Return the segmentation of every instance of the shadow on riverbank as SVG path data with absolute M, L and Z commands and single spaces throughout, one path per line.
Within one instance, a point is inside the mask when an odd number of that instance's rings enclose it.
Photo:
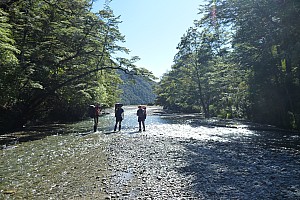
M 193 181 L 192 187 L 195 192 L 205 198 L 220 199 L 274 199 L 299 199 L 299 180 L 300 172 L 298 169 L 299 154 L 295 154 L 280 148 L 272 148 L 257 144 L 236 142 L 209 142 L 204 144 L 195 142 L 190 142 L 185 144 L 186 152 L 182 156 L 186 164 L 184 167 L 178 167 L 178 172 L 187 177 L 192 177 Z

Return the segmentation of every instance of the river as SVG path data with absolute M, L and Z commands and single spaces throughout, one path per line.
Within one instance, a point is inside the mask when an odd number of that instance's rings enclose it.
M 0 199 L 300 199 L 300 140 L 299 133 L 287 132 L 270 127 L 234 120 L 221 121 L 216 119 L 206 120 L 201 119 L 197 114 L 167 114 L 157 107 L 147 107 L 146 132 L 138 132 L 138 126 L 135 106 L 125 106 L 125 118 L 120 132 L 113 132 L 114 120 L 113 114 L 107 114 L 100 117 L 98 131 L 94 133 L 92 129 L 92 119 L 72 124 L 56 124 L 33 127 L 24 132 L 20 132 L 14 135 L 30 135 L 34 133 L 37 137 L 25 137 L 21 138 L 11 145 L 4 145 L 1 151 L 0 172 Z M 32 141 L 22 142 L 29 139 Z

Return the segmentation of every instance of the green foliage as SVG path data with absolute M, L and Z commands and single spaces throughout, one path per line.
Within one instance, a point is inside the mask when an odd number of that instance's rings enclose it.
M 15 42 L 12 36 L 12 30 L 11 32 L 12 26 L 7 22 L 9 21 L 8 14 L 0 8 L 0 70 L 0 105 L 5 107 L 9 106 L 14 103 L 17 94 L 16 89 L 17 89 L 15 84 L 11 84 L 18 81 L 17 77 L 19 70 L 16 66 L 18 64 L 18 60 L 15 55 L 20 51 L 14 46 Z
M 290 1 L 276 1 L 272 2 L 259 0 L 250 1 L 242 0 L 216 1 L 210 0 L 200 11 L 203 17 L 195 22 L 195 26 L 190 28 L 182 38 L 178 46 L 178 52 L 175 56 L 175 63 L 170 71 L 163 77 L 156 90 L 158 103 L 172 109 L 188 110 L 197 104 L 195 111 L 202 111 L 206 117 L 217 116 L 226 118 L 239 117 L 248 118 L 258 122 L 269 123 L 282 127 L 296 129 L 300 129 L 300 67 L 300 60 L 299 56 L 300 50 L 300 23 L 298 19 L 300 15 L 300 3 L 294 0 Z
M 12 26 L 8 23 L 9 19 L 8 17 L 8 13 L 4 12 L 3 9 L 0 8 L 0 52 L 1 66 L 12 64 L 16 64 L 17 62 L 17 60 L 14 54 L 19 52 L 14 45 L 15 42 L 12 37 L 12 33 L 11 30 Z
M 119 17 L 114 16 L 113 12 L 107 4 L 103 10 L 96 13 L 91 12 L 93 1 L 85 0 L 76 0 L 72 1 L 62 0 L 37 0 L 33 1 L 20 0 L 0 3 L 4 10 L 1 10 L 0 33 L 3 39 L 0 40 L 1 56 L 0 54 L 1 64 L 0 99 L 1 105 L 0 110 L 7 113 L 0 118 L 0 126 L 8 129 L 12 128 L 4 125 L 13 118 L 14 122 L 9 125 L 18 128 L 29 121 L 45 119 L 58 120 L 72 120 L 82 118 L 88 105 L 94 103 L 101 103 L 111 107 L 118 100 L 120 93 L 118 86 L 121 82 L 116 70 L 122 70 L 128 73 L 138 74 L 139 73 L 151 76 L 150 72 L 138 68 L 133 64 L 137 57 L 130 60 L 119 58 L 112 57 L 117 51 L 130 52 L 125 48 L 117 44 L 124 41 L 124 36 L 118 31 Z
M 192 111 L 203 112 L 206 117 L 215 116 L 223 112 L 224 109 L 228 111 L 230 116 L 241 116 L 245 109 L 244 105 L 239 104 L 240 99 L 246 96 L 245 88 L 241 87 L 240 83 L 245 83 L 246 79 L 244 79 L 245 71 L 238 69 L 238 65 L 234 64 L 229 56 L 227 43 L 231 39 L 227 33 L 226 27 L 222 27 L 211 22 L 208 16 L 209 12 L 208 7 L 206 11 L 202 11 L 207 15 L 201 20 L 195 22 L 195 27 L 189 29 L 186 34 L 182 37 L 181 41 L 178 46 L 178 52 L 175 56 L 175 63 L 172 67 L 172 71 L 164 76 L 156 91 L 158 95 L 157 102 L 162 105 L 171 109 L 186 111 Z M 237 74 L 241 76 L 236 77 Z
M 299 101 L 299 73 L 299 56 L 295 56 L 300 52 L 299 39 L 300 35 L 299 28 L 299 21 L 295 20 L 295 16 L 299 16 L 300 3 L 296 1 L 276 1 L 274 4 L 268 1 L 238 2 L 230 1 L 228 5 L 224 4 L 223 6 L 236 6 L 237 10 L 235 18 L 236 35 L 233 41 L 235 48 L 237 62 L 251 71 L 249 78 L 249 87 L 251 106 L 250 110 L 251 112 L 249 117 L 256 121 L 274 124 L 286 128 L 295 128 L 295 123 L 299 129 L 299 122 L 292 122 L 288 113 L 293 113 L 292 115 L 299 116 L 300 108 L 294 105 Z M 248 10 L 247 13 L 241 11 Z

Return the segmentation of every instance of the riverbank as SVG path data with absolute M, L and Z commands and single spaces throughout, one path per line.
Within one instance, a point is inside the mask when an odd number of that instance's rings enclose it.
M 133 199 L 279 199 L 296 199 L 300 197 L 300 172 L 299 168 L 300 160 L 300 154 L 290 150 L 266 148 L 252 143 L 239 141 L 231 142 L 200 141 L 192 139 L 178 137 L 172 138 L 157 135 L 153 138 L 151 130 L 147 132 L 126 134 L 121 132 L 103 134 L 95 133 L 83 136 L 77 136 L 71 141 L 64 137 L 50 137 L 42 144 L 33 142 L 2 152 L 1 159 L 10 159 L 6 165 L 1 164 L 1 174 L 0 195 L 1 199 Z M 40 146 L 49 144 L 57 144 L 59 146 L 51 147 L 56 151 Z M 16 161 L 9 156 L 19 155 Z M 32 153 L 38 154 L 36 158 L 32 157 Z M 162 129 L 157 131 L 162 133 Z
M 185 115 L 156 115 L 156 108 L 149 108 L 145 132 L 138 132 L 135 107 L 126 107 L 125 112 L 125 117 L 121 132 L 112 132 L 113 115 L 102 118 L 102 125 L 96 133 L 85 130 L 91 123 L 67 127 L 68 134 L 51 135 L 42 139 L 17 144 L 1 150 L 0 161 L 0 199 L 300 199 L 300 160 L 299 135 L 287 135 L 283 137 L 269 137 L 272 133 L 253 131 L 242 128 L 235 128 L 204 126 L 195 124 L 190 115 L 188 122 Z M 289 141 L 297 142 L 292 147 Z

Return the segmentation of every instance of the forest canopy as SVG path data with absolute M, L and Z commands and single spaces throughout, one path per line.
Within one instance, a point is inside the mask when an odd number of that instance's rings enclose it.
M 134 62 L 140 58 L 134 56 L 130 59 L 116 57 L 117 52 L 129 53 L 128 49 L 119 45 L 125 41 L 123 36 L 119 31 L 118 26 L 120 22 L 119 17 L 115 16 L 109 5 L 109 1 L 104 1 L 104 8 L 97 12 L 91 12 L 94 1 L 86 0 L 7 0 L 0 2 L 0 110 L 0 126 L 2 131 L 20 128 L 27 123 L 45 120 L 53 121 L 66 120 L 77 120 L 82 118 L 90 103 L 99 103 L 111 106 L 118 101 L 120 91 L 117 86 L 122 82 L 117 71 L 133 74 L 141 74 L 152 77 L 151 72 L 135 67 Z
M 245 118 L 257 122 L 270 124 L 289 129 L 300 129 L 300 20 L 300 2 L 296 0 L 207 0 L 205 5 L 199 8 L 199 19 L 195 20 L 194 25 L 188 29 L 179 42 L 172 69 L 164 75 L 156 88 L 157 103 L 171 110 L 190 112 L 201 112 L 207 118 L 216 116 L 224 118 Z M 92 103 L 101 103 L 110 107 L 118 101 L 121 93 L 119 86 L 122 82 L 119 75 L 120 71 L 133 75 L 142 75 L 153 78 L 151 72 L 138 68 L 134 64 L 139 58 L 134 55 L 131 59 L 117 58 L 118 52 L 130 53 L 126 47 L 120 46 L 125 40 L 118 28 L 120 17 L 115 15 L 109 5 L 109 1 L 103 1 L 103 9 L 92 13 L 93 0 L 5 0 L 0 2 L 0 132 L 20 128 L 28 123 L 42 121 L 78 120 L 83 118 L 88 105 Z
M 199 9 L 200 19 L 195 20 L 194 26 L 189 28 L 183 36 L 177 47 L 178 51 L 174 58 L 172 69 L 163 76 L 156 90 L 157 96 L 157 103 L 168 109 L 203 113 L 205 117 L 244 118 L 252 120 L 256 122 L 272 124 L 281 127 L 291 129 L 300 129 L 300 19 L 300 1 L 296 0 L 217 0 L 207 0 L 205 6 Z

